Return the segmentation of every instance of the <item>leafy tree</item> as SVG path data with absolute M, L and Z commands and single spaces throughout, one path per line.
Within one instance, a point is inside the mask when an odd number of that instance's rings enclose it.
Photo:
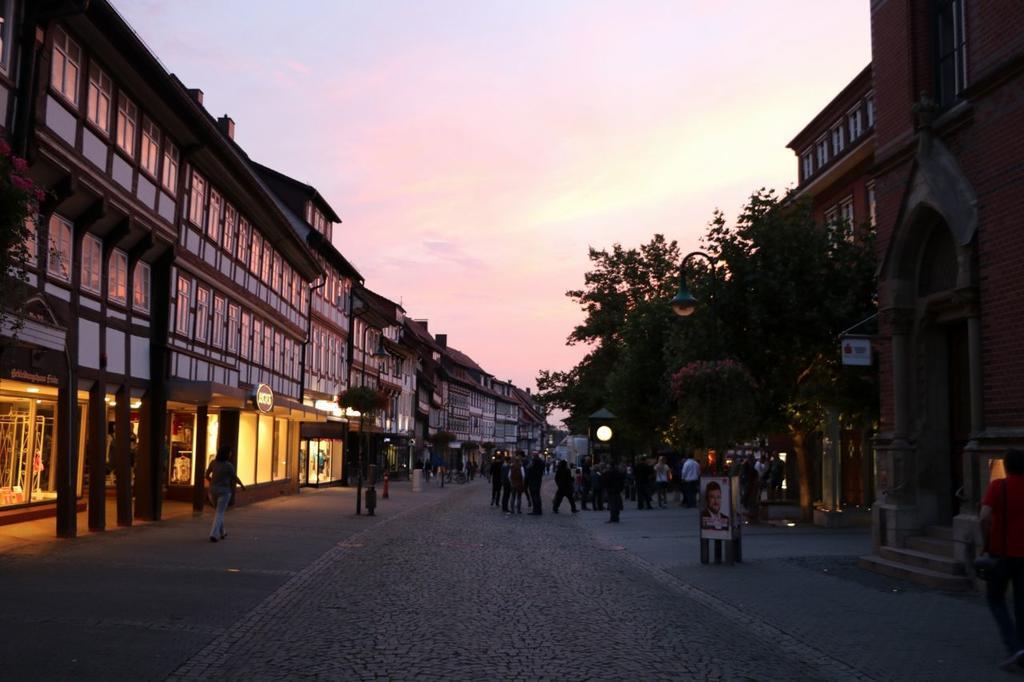
M 361 460 L 367 460 L 370 448 L 370 436 L 369 432 L 379 412 L 387 408 L 389 401 L 386 393 L 368 386 L 358 386 L 348 389 L 339 395 L 338 402 L 341 407 L 348 408 L 359 412 L 360 433 L 364 434 L 363 439 L 364 443 Z M 362 474 L 363 463 L 361 461 L 359 474 Z
M 671 390 L 677 405 L 677 417 L 676 424 L 685 440 L 720 452 L 727 444 L 755 434 L 757 426 L 756 384 L 749 372 L 738 361 L 728 360 L 695 361 L 685 365 L 671 376 Z
M 716 213 L 705 238 L 705 246 L 720 266 L 716 278 L 707 267 L 692 272 L 700 290 L 708 292 L 715 288 L 719 342 L 750 371 L 758 388 L 758 418 L 765 431 L 788 429 L 793 439 L 800 478 L 800 502 L 806 516 L 811 515 L 811 464 L 807 448 L 808 437 L 821 427 L 826 408 L 859 406 L 862 411 L 871 413 L 875 401 L 864 397 L 877 393 L 872 372 L 851 372 L 839 365 L 838 334 L 876 311 L 872 236 L 854 238 L 851 225 L 816 226 L 807 203 L 788 201 L 763 188 L 753 194 L 733 226 L 728 226 L 721 212 Z
M 0 328 L 11 326 L 16 333 L 23 323 L 23 312 L 21 306 L 24 300 L 27 283 L 26 266 L 30 255 L 29 246 L 32 235 L 27 221 L 34 220 L 38 212 L 39 202 L 45 198 L 45 192 L 27 176 L 27 165 L 25 160 L 13 155 L 7 142 L 0 137 L 0 273 L 5 281 L 3 285 L 4 293 L 0 303 Z
M 616 243 L 611 250 L 591 248 L 588 254 L 593 268 L 585 274 L 584 287 L 566 292 L 586 313 L 584 321 L 575 327 L 567 341 L 568 345 L 583 344 L 590 347 L 588 354 L 574 368 L 563 372 L 541 371 L 538 378 L 538 400 L 548 408 L 559 408 L 570 412 L 566 424 L 577 433 L 585 431 L 587 416 L 602 407 L 608 407 L 619 416 L 618 432 L 628 445 L 650 449 L 661 424 L 669 412 L 665 358 L 663 352 L 665 338 L 672 333 L 671 313 L 664 310 L 664 301 L 671 298 L 675 285 L 679 256 L 678 244 L 657 233 L 649 242 L 630 250 Z

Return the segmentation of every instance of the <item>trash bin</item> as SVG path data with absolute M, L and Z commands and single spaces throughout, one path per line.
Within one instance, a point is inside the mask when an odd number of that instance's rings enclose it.
M 421 492 L 423 489 L 423 469 L 414 469 L 412 472 L 412 492 Z

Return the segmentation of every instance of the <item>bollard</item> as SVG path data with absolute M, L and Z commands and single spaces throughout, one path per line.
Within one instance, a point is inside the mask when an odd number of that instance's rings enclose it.
M 382 499 L 389 499 L 389 476 L 387 472 L 385 472 L 383 478 L 383 486 Z

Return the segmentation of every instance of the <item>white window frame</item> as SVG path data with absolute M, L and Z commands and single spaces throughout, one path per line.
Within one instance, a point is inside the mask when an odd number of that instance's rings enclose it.
M 209 194 L 209 200 L 207 212 L 207 219 L 206 232 L 210 239 L 216 243 L 220 242 L 220 222 L 222 203 L 221 195 L 211 186 Z
M 864 131 L 861 105 L 859 105 L 847 113 L 847 130 L 849 134 L 851 143 L 860 138 Z
M 842 120 L 832 128 L 831 135 L 831 141 L 833 154 L 837 154 L 843 151 L 846 147 L 845 130 Z
M 238 350 L 238 341 L 240 314 L 240 305 L 228 302 L 227 335 L 226 348 L 229 353 L 236 353 Z
M 127 304 L 127 293 L 128 259 L 127 253 L 118 249 L 114 249 L 111 253 L 108 269 L 108 299 L 123 304 Z
M 829 137 L 826 135 L 818 139 L 815 144 L 816 160 L 816 167 L 820 169 L 824 167 L 828 162 L 830 157 L 829 152 Z
M 855 224 L 855 216 L 853 196 L 849 195 L 839 203 L 839 217 L 852 228 Z
M 224 200 L 223 205 L 222 239 L 221 244 L 225 252 L 232 256 L 234 255 L 236 228 L 237 230 L 237 212 L 233 206 L 228 202 Z
M 183 275 L 179 275 L 177 279 L 176 298 L 176 320 L 175 329 L 178 334 L 189 336 L 190 302 L 191 279 Z
M 238 218 L 238 229 L 236 245 L 236 259 L 245 267 L 249 268 L 249 263 L 251 244 L 251 231 L 249 223 L 239 213 Z
M 190 222 L 201 229 L 203 228 L 203 218 L 205 206 L 206 186 L 206 180 L 193 168 L 189 194 L 189 206 L 188 217 Z
M 219 350 L 223 349 L 224 342 L 226 305 L 226 299 L 218 294 L 214 293 L 213 298 L 213 309 L 212 322 L 213 326 L 211 336 L 211 344 Z
M 111 104 L 113 97 L 113 89 L 112 80 L 98 64 L 91 62 L 89 69 L 89 80 L 87 98 L 87 119 L 105 135 L 109 135 L 110 129 Z
M 136 154 L 136 136 L 138 128 L 139 111 L 137 105 L 122 92 L 118 98 L 117 127 L 115 136 L 117 147 L 129 157 L 134 159 Z
M 869 224 L 874 229 L 877 225 L 877 201 L 875 191 L 875 185 L 874 181 L 871 181 L 866 184 L 866 188 L 868 211 Z
M 8 73 L 10 68 L 10 59 L 12 39 L 11 40 L 13 21 L 13 0 L 0 0 L 0 72 Z
M 142 312 L 149 312 L 151 303 L 150 293 L 151 287 L 151 266 L 144 262 L 139 261 L 134 268 L 133 277 L 133 308 Z
M 153 120 L 146 116 L 142 116 L 142 129 L 140 163 L 142 169 L 155 179 L 159 177 L 158 172 L 158 166 L 160 158 L 160 148 L 161 132 Z
M 92 234 L 88 234 L 83 238 L 81 258 L 81 288 L 96 294 L 101 294 L 102 281 L 103 245 L 102 240 Z
M 50 275 L 66 282 L 70 282 L 70 265 L 74 262 L 73 241 L 72 234 L 73 230 L 71 222 L 54 212 L 49 219 L 49 235 L 48 240 L 49 256 L 47 266 L 47 270 Z
M 54 31 L 51 71 L 51 87 L 77 109 L 79 102 L 78 86 L 81 70 L 82 52 L 80 47 L 61 26 L 57 26 Z
M 874 94 L 870 93 L 865 100 L 865 106 L 867 125 L 869 129 L 874 127 L 875 121 L 875 113 Z
M 209 342 L 210 289 L 202 286 L 197 286 L 196 291 L 195 316 L 195 325 L 194 329 L 193 340 L 201 342 L 205 344 Z
M 161 171 L 161 182 L 165 190 L 172 195 L 176 194 L 179 165 L 179 152 L 177 147 L 165 138 L 163 150 L 163 165 Z

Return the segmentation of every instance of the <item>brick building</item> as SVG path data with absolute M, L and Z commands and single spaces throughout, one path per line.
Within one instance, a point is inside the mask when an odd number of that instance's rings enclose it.
M 976 551 L 978 500 L 991 478 L 1001 475 L 1000 454 L 1006 446 L 1024 446 L 1024 357 L 1021 352 L 1023 286 L 1018 270 L 1024 251 L 1020 220 L 1024 207 L 1024 33 L 1024 3 L 945 0 L 934 2 L 872 2 L 872 34 L 875 101 L 875 193 L 877 202 L 881 339 L 879 350 L 882 383 L 880 432 L 876 444 L 879 501 L 874 508 L 875 543 L 881 555 L 911 545 L 922 531 L 953 538 L 956 556 L 963 561 Z

